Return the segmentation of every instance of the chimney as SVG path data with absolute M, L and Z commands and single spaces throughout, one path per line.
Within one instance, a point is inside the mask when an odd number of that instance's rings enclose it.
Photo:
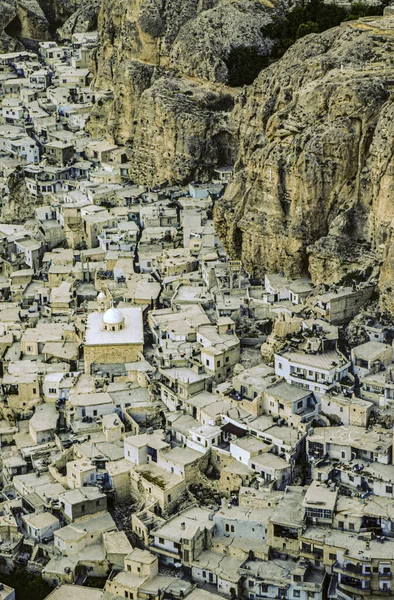
M 185 522 L 182 522 L 181 525 L 181 530 L 185 530 L 185 526 L 186 526 Z

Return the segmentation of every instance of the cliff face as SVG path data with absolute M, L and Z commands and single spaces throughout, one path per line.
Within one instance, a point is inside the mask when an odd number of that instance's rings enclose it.
M 262 56 L 269 54 L 272 41 L 262 38 L 261 27 L 287 4 L 283 2 L 268 10 L 266 2 L 250 0 L 133 0 L 103 0 L 99 18 L 99 46 L 95 63 L 95 87 L 113 90 L 113 96 L 95 106 L 89 126 L 91 133 L 126 144 L 131 162 L 131 177 L 141 183 L 152 185 L 165 180 L 180 182 L 210 176 L 215 165 L 236 164 L 234 180 L 215 209 L 216 227 L 231 255 L 241 258 L 249 272 L 283 271 L 290 277 L 309 271 L 315 283 L 335 283 L 347 278 L 379 278 L 382 308 L 394 312 L 391 288 L 394 272 L 394 249 L 391 225 L 394 215 L 392 194 L 394 170 L 393 149 L 394 17 L 388 16 L 350 23 L 318 35 L 310 35 L 294 45 L 281 60 L 262 71 L 254 84 L 241 90 L 228 87 L 231 53 L 240 48 L 252 49 Z
M 87 0 L 84 2 L 79 4 L 69 16 L 68 13 L 63 14 L 61 19 L 56 22 L 61 23 L 61 27 L 57 31 L 58 36 L 59 34 L 60 39 L 69 38 L 75 33 L 82 33 L 97 30 L 98 15 L 101 3 L 101 0 Z
M 257 55 L 266 56 L 273 43 L 262 36 L 261 27 L 269 21 L 275 5 L 259 0 L 132 0 L 126 4 L 121 0 L 103 0 L 99 17 L 99 43 L 95 64 L 95 88 L 113 90 L 113 97 L 95 106 L 88 127 L 93 136 L 102 136 L 127 145 L 132 166 L 131 175 L 142 183 L 153 184 L 167 180 L 182 182 L 191 178 L 208 176 L 214 165 L 232 162 L 235 143 L 228 117 L 236 90 L 227 87 L 229 72 L 227 64 L 231 50 L 239 48 L 252 48 Z
M 261 28 L 271 21 L 267 7 L 261 2 L 224 0 L 212 8 L 202 12 L 183 26 L 175 40 L 170 55 L 170 64 L 179 70 L 183 74 L 196 77 L 210 81 L 227 84 L 229 80 L 229 70 L 230 54 L 240 48 L 248 48 L 257 50 L 263 56 L 268 56 L 272 47 L 273 42 L 262 35 Z
M 232 255 L 241 257 L 250 272 L 283 271 L 290 276 L 297 276 L 309 269 L 315 283 L 337 282 L 350 275 L 368 276 L 377 271 L 382 260 L 381 280 L 382 303 L 393 306 L 390 296 L 394 270 L 394 255 L 391 224 L 394 216 L 394 170 L 393 83 L 394 17 L 384 17 L 346 24 L 319 35 L 308 36 L 294 45 L 280 61 L 263 71 L 253 85 L 238 97 L 232 117 L 234 134 L 239 141 L 239 152 L 234 179 L 215 211 L 216 226 Z
M 49 27 L 48 22 L 42 9 L 37 0 L 0 0 L 0 43 L 2 51 L 8 51 L 22 47 L 19 38 L 31 38 L 39 40 L 47 39 L 49 32 Z
M 34 210 L 42 202 L 36 199 L 28 192 L 22 168 L 18 168 L 15 172 L 8 177 L 0 180 L 0 185 L 3 199 L 0 217 L 2 223 L 23 223 L 28 220 L 34 218 Z
M 96 28 L 100 0 L 0 0 L 0 51 L 4 52 L 24 48 L 22 42 L 26 40 L 42 40 L 53 39 L 57 28 L 67 23 L 65 27 L 65 33 L 77 31 L 88 31 Z

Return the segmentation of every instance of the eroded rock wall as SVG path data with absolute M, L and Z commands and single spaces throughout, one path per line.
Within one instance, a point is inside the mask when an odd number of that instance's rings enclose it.
M 310 35 L 296 43 L 280 61 L 263 71 L 253 85 L 238 97 L 232 117 L 235 134 L 240 144 L 234 179 L 215 211 L 216 225 L 231 255 L 241 257 L 249 272 L 283 271 L 289 276 L 297 276 L 309 269 L 315 283 L 337 282 L 346 277 L 366 278 L 379 273 L 379 265 L 383 262 L 381 276 L 382 302 L 392 306 L 392 300 L 385 301 L 385 290 L 390 290 L 394 272 L 391 225 L 394 215 L 394 172 L 393 147 L 394 21 L 391 16 L 342 25 L 319 35 Z
M 263 55 L 268 55 L 273 42 L 264 38 L 260 27 L 269 22 L 277 7 L 285 7 L 285 2 L 275 5 L 259 0 L 132 0 L 126 4 L 120 0 L 103 0 L 99 17 L 99 44 L 95 62 L 95 88 L 113 90 L 113 98 L 95 107 L 88 128 L 94 136 L 103 136 L 128 146 L 132 177 L 150 185 L 165 181 L 184 182 L 196 176 L 210 177 L 213 166 L 233 160 L 235 142 L 228 116 L 237 90 L 228 88 L 228 69 L 226 61 L 231 50 L 239 47 L 252 48 Z
M 28 40 L 42 41 L 55 38 L 57 28 L 64 26 L 63 36 L 74 32 L 94 30 L 97 25 L 97 18 L 101 0 L 0 0 L 0 51 L 5 52 L 23 48 L 23 44 Z

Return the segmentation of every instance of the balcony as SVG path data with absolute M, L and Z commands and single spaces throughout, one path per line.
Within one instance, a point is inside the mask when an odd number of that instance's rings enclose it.
M 392 574 L 391 570 L 389 571 L 383 571 L 379 572 L 379 577 L 381 580 L 385 580 L 387 581 L 392 579 Z
M 354 577 L 341 575 L 341 579 L 339 583 L 339 588 L 354 594 L 365 596 L 371 595 L 371 588 L 369 582 L 362 581 Z
M 335 382 L 329 382 L 326 380 L 320 380 L 312 377 L 310 378 L 300 373 L 294 372 L 290 372 L 290 378 L 292 382 L 297 383 L 303 385 L 318 385 L 326 390 L 330 389 L 334 386 Z
M 367 580 L 367 581 L 371 579 L 371 573 L 367 573 L 363 572 L 361 565 L 355 565 L 351 563 L 346 564 L 341 566 L 337 561 L 333 567 L 334 573 L 338 573 L 342 575 L 346 578 L 349 577 L 356 580 Z
M 179 392 L 179 388 L 177 384 L 176 383 L 172 383 L 168 380 L 167 379 L 163 379 L 157 382 L 158 385 L 164 388 L 169 392 L 172 394 L 176 394 Z
M 157 546 L 153 544 L 149 546 L 149 550 L 153 553 L 156 554 L 160 554 L 167 557 L 180 561 L 180 550 L 172 550 L 163 547 Z

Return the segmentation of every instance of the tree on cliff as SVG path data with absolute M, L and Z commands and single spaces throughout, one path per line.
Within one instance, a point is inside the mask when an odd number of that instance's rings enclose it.
M 287 13 L 284 18 L 275 18 L 273 22 L 262 28 L 262 32 L 268 37 L 276 41 L 272 53 L 272 58 L 279 58 L 299 39 L 310 33 L 320 33 L 347 20 L 353 20 L 362 17 L 382 14 L 386 0 L 376 6 L 371 6 L 363 2 L 359 2 L 352 4 L 349 10 L 335 4 L 325 4 L 324 0 L 312 0 L 296 7 Z
M 228 79 L 228 85 L 234 87 L 251 84 L 258 75 L 261 70 L 269 64 L 269 60 L 267 56 L 260 53 L 258 48 L 254 47 L 238 47 L 231 50 L 227 59 L 226 64 L 229 72 Z

